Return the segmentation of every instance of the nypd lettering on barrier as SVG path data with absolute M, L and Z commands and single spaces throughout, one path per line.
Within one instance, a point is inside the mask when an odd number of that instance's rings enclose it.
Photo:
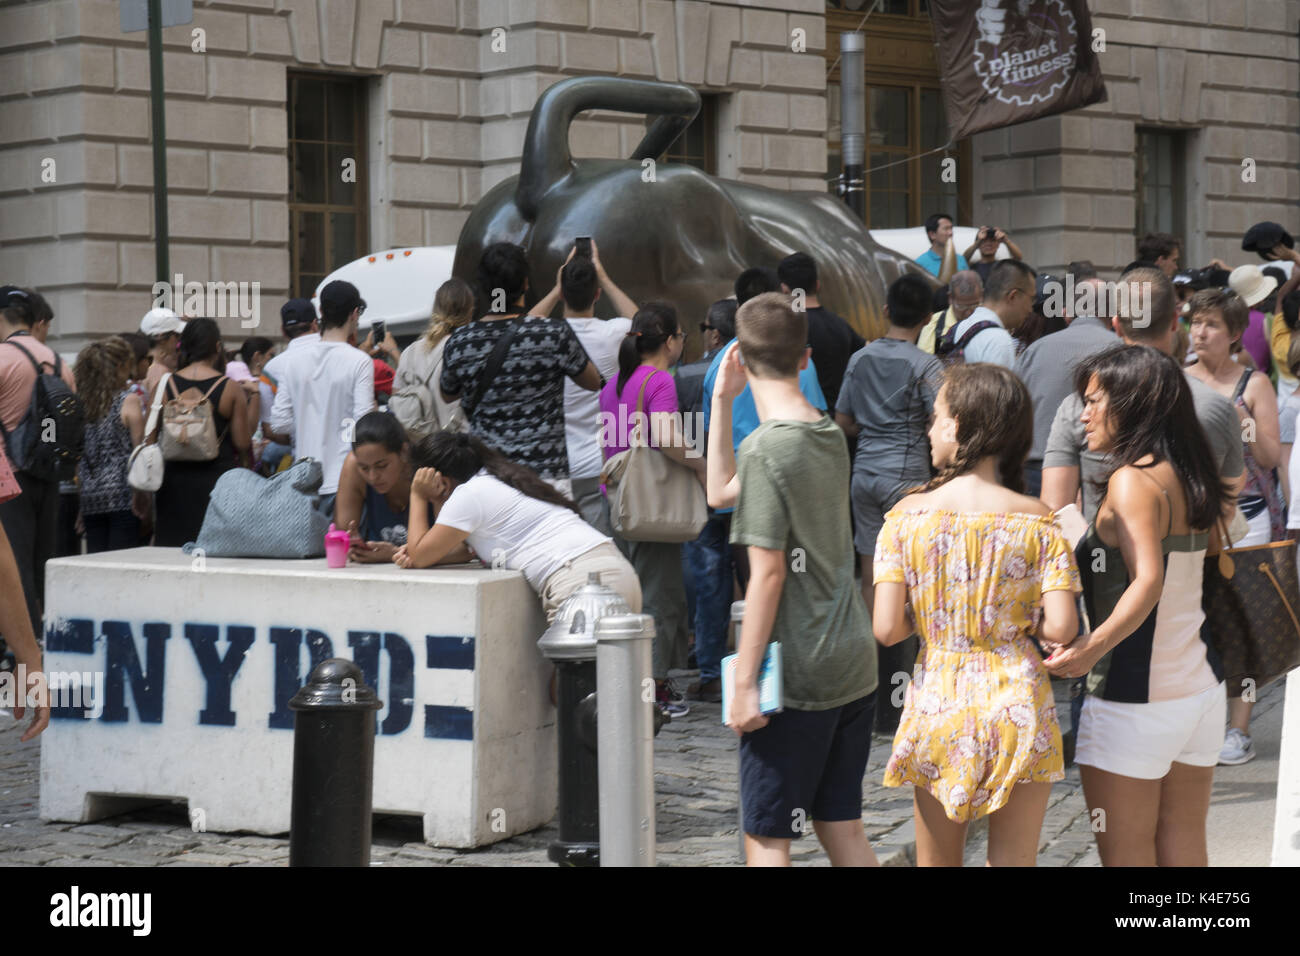
M 52 718 L 79 720 L 97 719 L 105 723 L 163 723 L 166 704 L 164 697 L 169 643 L 176 632 L 188 642 L 191 656 L 173 657 L 169 666 L 196 667 L 206 687 L 202 701 L 186 701 L 171 706 L 193 708 L 198 725 L 236 727 L 241 721 L 232 706 L 232 687 L 248 655 L 262 642 L 273 661 L 266 725 L 270 729 L 292 729 L 295 721 L 288 704 L 314 666 L 336 655 L 332 638 L 322 630 L 281 626 L 258 628 L 249 625 L 200 622 L 169 623 L 69 618 L 47 628 L 46 647 L 50 654 L 97 654 L 96 641 L 102 645 L 103 665 L 96 675 L 93 705 L 73 706 L 58 700 L 51 711 Z M 411 727 L 415 716 L 416 655 L 410 642 L 400 633 L 348 629 L 345 640 L 367 684 L 378 689 L 382 673 L 388 713 L 376 730 L 383 735 L 401 735 Z M 476 642 L 473 637 L 425 635 L 425 668 L 436 670 L 473 671 Z M 473 738 L 473 712 L 465 707 L 426 703 L 422 709 L 424 737 L 469 740 Z M 304 674 L 301 658 L 304 645 L 310 657 L 310 666 Z M 263 717 L 245 714 L 243 727 Z M 381 668 L 381 658 L 386 658 L 386 674 Z M 136 636 L 143 637 L 143 655 Z M 128 687 L 133 708 L 127 705 Z

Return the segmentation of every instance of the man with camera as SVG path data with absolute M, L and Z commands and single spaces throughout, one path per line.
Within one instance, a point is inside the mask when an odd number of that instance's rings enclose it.
M 979 250 L 979 259 L 969 267 L 980 276 L 981 282 L 987 283 L 989 272 L 994 264 L 999 247 L 1005 242 L 1009 254 L 1012 258 L 1024 260 L 1020 249 L 1002 229 L 986 225 L 982 227 L 971 246 L 965 250 L 962 256 L 970 262 L 975 251 Z

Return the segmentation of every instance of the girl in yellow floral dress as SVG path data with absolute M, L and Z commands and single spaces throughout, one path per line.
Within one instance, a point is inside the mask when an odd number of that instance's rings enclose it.
M 905 497 L 886 516 L 875 550 L 874 636 L 887 647 L 917 631 L 922 643 L 884 779 L 885 786 L 913 785 L 918 865 L 961 865 L 968 821 L 989 815 L 988 865 L 1033 865 L 1051 783 L 1064 777 L 1060 731 L 1048 675 L 1031 635 L 1051 644 L 1068 644 L 1078 631 L 1074 595 L 1081 587 L 1073 553 L 1051 511 L 1037 499 L 1020 494 L 1022 469 L 1032 442 L 1032 402 L 1026 388 L 1011 371 L 988 363 L 952 367 L 936 399 L 930 436 L 932 462 L 939 472 L 920 492 Z

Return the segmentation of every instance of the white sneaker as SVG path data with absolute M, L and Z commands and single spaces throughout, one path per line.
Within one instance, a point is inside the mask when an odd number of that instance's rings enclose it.
M 1256 754 L 1250 736 L 1232 727 L 1227 732 L 1218 760 L 1219 765 L 1236 765 L 1243 764 L 1255 758 Z

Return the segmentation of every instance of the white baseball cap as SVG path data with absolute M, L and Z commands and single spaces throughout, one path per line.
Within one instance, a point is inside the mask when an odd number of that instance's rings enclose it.
M 151 309 L 141 320 L 140 327 L 141 333 L 152 338 L 171 333 L 181 333 L 185 327 L 185 323 L 173 310 L 163 307 Z

